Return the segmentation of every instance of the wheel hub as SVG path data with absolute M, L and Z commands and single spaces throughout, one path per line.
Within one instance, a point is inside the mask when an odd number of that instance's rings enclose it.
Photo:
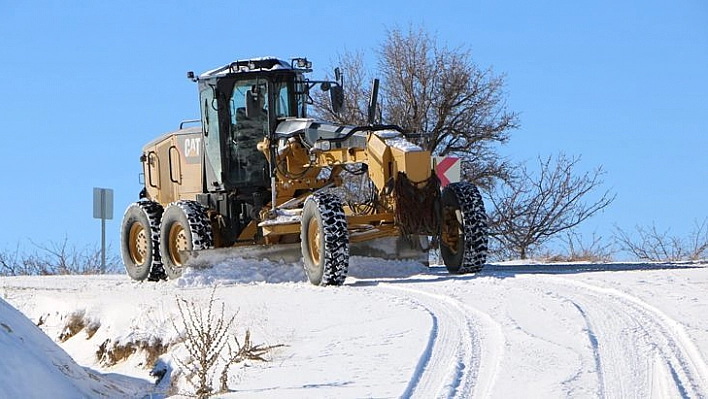
M 148 246 L 148 239 L 144 228 L 139 223 L 135 223 L 130 227 L 129 238 L 129 253 L 132 261 L 138 265 L 144 265 L 147 258 Z
M 175 223 L 170 229 L 169 234 L 169 255 L 173 264 L 177 266 L 182 266 L 183 262 L 182 257 L 182 253 L 189 250 L 189 247 L 187 237 L 185 230 L 179 223 Z
M 459 209 L 451 207 L 445 207 L 443 211 L 443 222 L 441 234 L 441 242 L 455 255 L 459 249 L 460 238 L 463 234 L 462 227 L 462 216 Z
M 312 218 L 309 222 L 308 227 L 308 241 L 309 253 L 310 257 L 315 264 L 320 264 L 320 240 L 321 238 L 319 228 L 319 224 L 316 218 Z

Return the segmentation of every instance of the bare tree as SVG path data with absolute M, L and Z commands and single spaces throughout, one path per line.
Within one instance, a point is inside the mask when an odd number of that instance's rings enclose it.
M 577 176 L 574 170 L 580 159 L 579 157 L 568 158 L 562 153 L 555 158 L 549 157 L 545 159 L 539 158 L 539 170 L 537 176 L 524 165 L 520 166 L 517 175 L 502 188 L 491 193 L 490 200 L 493 207 L 490 217 L 490 232 L 496 243 L 493 248 L 505 255 L 514 255 L 524 259 L 555 235 L 573 228 L 614 202 L 615 196 L 606 191 L 597 199 L 589 203 L 584 202 L 588 196 L 602 184 L 601 177 L 604 173 L 601 168 Z
M 28 275 L 33 274 L 31 270 L 28 269 L 28 262 L 25 262 L 19 250 L 19 245 L 14 251 L 3 250 L 5 251 L 0 252 L 0 276 L 11 276 Z
M 694 230 L 690 234 L 687 242 L 688 254 L 688 259 L 693 260 L 706 259 L 708 256 L 708 217 L 701 223 L 696 222 Z
M 518 114 L 507 110 L 504 89 L 504 76 L 495 74 L 491 69 L 480 68 L 473 62 L 470 50 L 462 47 L 452 48 L 438 45 L 435 37 L 420 28 L 405 31 L 390 29 L 378 52 L 378 75 L 382 78 L 381 123 L 400 125 L 410 132 L 427 133 L 420 143 L 435 155 L 461 157 L 463 179 L 472 182 L 491 195 L 495 213 L 492 218 L 498 254 L 523 257 L 558 233 L 573 228 L 611 203 L 615 199 L 607 191 L 595 202 L 587 204 L 583 201 L 600 183 L 601 169 L 575 177 L 572 172 L 579 159 L 562 156 L 541 161 L 541 176 L 532 176 L 524 166 L 516 167 L 498 154 L 496 146 L 508 142 L 511 130 L 519 127 Z M 319 116 L 342 123 L 367 124 L 369 90 L 367 69 L 361 53 L 346 53 L 338 60 L 347 77 L 345 101 L 349 109 L 339 115 L 333 113 L 324 93 L 315 99 L 314 108 Z
M 106 262 L 107 266 L 105 272 L 102 267 L 102 256 L 101 249 L 97 247 L 88 247 L 81 249 L 69 244 L 68 238 L 65 237 L 62 242 L 51 242 L 45 245 L 32 242 L 36 249 L 31 252 L 21 251 L 19 246 L 13 251 L 0 251 L 0 275 L 30 275 L 83 274 L 96 274 L 117 272 L 121 267 L 121 262 L 119 256 L 111 251 L 109 246 L 107 250 L 108 254 Z
M 408 131 L 428 134 L 421 144 L 436 155 L 456 155 L 466 161 L 463 170 L 465 178 L 486 189 L 490 189 L 497 178 L 507 179 L 509 166 L 495 150 L 494 144 L 505 143 L 509 140 L 509 131 L 518 127 L 518 115 L 507 110 L 503 91 L 504 77 L 493 73 L 492 69 L 481 69 L 473 61 L 469 50 L 462 48 L 450 48 L 438 45 L 436 39 L 421 28 L 404 32 L 399 29 L 390 30 L 379 51 L 378 67 L 381 80 L 382 122 L 400 125 Z M 315 100 L 314 108 L 317 115 L 343 123 L 358 124 L 366 123 L 368 111 L 369 81 L 361 53 L 347 53 L 338 60 L 345 73 L 345 102 L 348 110 L 339 116 L 332 113 L 323 95 Z
M 695 227 L 686 239 L 669 234 L 669 230 L 659 231 L 654 223 L 649 227 L 636 226 L 636 235 L 629 234 L 620 228 L 616 228 L 615 238 L 623 249 L 643 261 L 669 261 L 698 260 L 708 256 L 708 217 L 701 223 L 696 222 Z

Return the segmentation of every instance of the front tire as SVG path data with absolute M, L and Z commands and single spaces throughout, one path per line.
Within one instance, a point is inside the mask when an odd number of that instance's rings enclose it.
M 164 276 L 159 248 L 160 222 L 163 211 L 162 206 L 155 202 L 147 200 L 142 200 L 132 204 L 126 209 L 121 226 L 121 255 L 127 274 L 134 280 L 141 281 L 146 279 L 153 280 L 159 280 Z
M 191 252 L 213 247 L 211 226 L 204 207 L 196 201 L 178 201 L 168 205 L 163 214 L 160 229 L 160 254 L 162 258 L 164 271 L 169 279 L 176 279 L 180 277 Z
M 483 266 L 486 261 L 488 244 L 487 219 L 482 198 L 476 186 L 466 182 L 460 182 L 447 185 L 442 192 L 442 224 L 440 242 L 440 253 L 449 272 L 455 274 L 473 273 L 482 270 Z
M 307 198 L 304 205 L 301 222 L 301 246 L 305 272 L 310 282 L 315 285 L 342 285 L 346 278 L 349 262 L 349 237 L 346 218 L 341 201 L 338 197 L 330 193 L 316 193 Z

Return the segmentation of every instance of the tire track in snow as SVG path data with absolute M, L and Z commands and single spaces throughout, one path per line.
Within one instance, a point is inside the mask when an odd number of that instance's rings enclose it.
M 659 309 L 632 295 L 612 288 L 606 288 L 564 278 L 545 276 L 542 280 L 562 288 L 556 294 L 571 302 L 585 320 L 598 374 L 601 397 L 615 397 L 648 396 L 656 392 L 666 393 L 671 392 L 672 396 L 705 398 L 708 391 L 708 367 L 701 354 L 682 326 Z
M 593 352 L 593 356 L 598 377 L 599 392 L 604 393 L 605 391 L 605 378 L 602 366 L 602 362 L 600 354 L 599 343 L 590 319 L 584 309 L 578 304 L 573 302 L 573 304 L 585 321 L 588 338 Z
M 408 299 L 427 310 L 433 321 L 427 344 L 421 355 L 413 375 L 402 397 L 486 398 L 490 396 L 496 380 L 502 355 L 504 338 L 500 325 L 488 315 L 463 303 L 452 297 L 411 288 L 382 283 L 378 286 L 395 292 L 400 296 L 401 292 Z

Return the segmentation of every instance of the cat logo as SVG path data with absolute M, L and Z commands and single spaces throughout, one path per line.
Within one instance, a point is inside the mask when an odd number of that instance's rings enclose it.
M 184 151 L 185 157 L 199 157 L 200 153 L 201 143 L 201 137 L 194 138 L 189 138 L 185 139 L 184 144 Z

